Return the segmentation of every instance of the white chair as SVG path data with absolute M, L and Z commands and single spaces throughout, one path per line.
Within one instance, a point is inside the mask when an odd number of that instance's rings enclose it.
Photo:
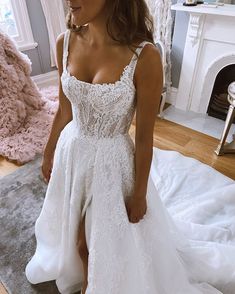
M 163 109 L 166 101 L 166 91 L 167 89 L 165 83 L 166 77 L 165 79 L 166 67 L 166 52 L 165 47 L 162 41 L 161 40 L 157 40 L 155 44 L 159 49 L 161 54 L 162 59 L 163 71 L 163 89 L 161 99 L 159 111 L 158 117 L 162 118 L 164 117 L 163 113 Z

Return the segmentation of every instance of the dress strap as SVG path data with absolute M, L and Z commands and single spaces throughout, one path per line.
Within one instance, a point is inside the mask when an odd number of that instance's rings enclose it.
M 66 71 L 67 71 L 67 63 L 68 51 L 69 39 L 70 35 L 70 31 L 68 28 L 65 32 L 64 36 L 63 49 L 63 70 Z
M 130 77 L 133 80 L 135 70 L 138 60 L 137 56 L 135 55 L 137 54 L 134 54 L 131 60 L 130 65 L 131 70 Z M 155 44 L 151 42 L 147 41 L 145 41 L 141 42 L 138 46 L 142 46 L 137 48 L 136 48 L 135 52 L 137 53 L 138 57 L 145 46 L 147 44 L 153 44 L 151 45 L 155 46 Z

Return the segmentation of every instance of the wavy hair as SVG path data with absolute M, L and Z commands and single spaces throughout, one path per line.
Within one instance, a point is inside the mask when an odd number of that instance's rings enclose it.
M 139 47 L 134 44 L 135 40 L 143 41 L 149 41 L 154 43 L 153 36 L 154 25 L 153 24 L 153 19 L 145 0 L 106 0 L 107 2 L 108 17 L 106 25 L 108 34 L 113 40 L 126 45 L 133 51 L 134 51 L 130 46 Z M 72 16 L 70 10 L 66 16 L 66 25 L 69 30 L 76 32 L 80 32 L 83 26 L 77 26 L 72 23 Z

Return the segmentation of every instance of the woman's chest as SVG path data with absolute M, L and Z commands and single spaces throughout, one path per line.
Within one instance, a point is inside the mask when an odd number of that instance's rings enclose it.
M 61 79 L 63 91 L 73 106 L 78 107 L 82 107 L 88 111 L 94 110 L 100 112 L 104 112 L 115 113 L 121 115 L 125 113 L 134 106 L 136 98 L 136 93 L 134 85 L 127 80 L 123 79 L 119 80 L 114 83 L 92 84 L 81 81 L 76 78 L 76 77 L 63 73 Z

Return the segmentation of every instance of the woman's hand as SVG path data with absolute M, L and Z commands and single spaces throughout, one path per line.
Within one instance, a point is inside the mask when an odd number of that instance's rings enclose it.
M 46 156 L 44 155 L 41 168 L 42 175 L 43 177 L 45 182 L 47 183 L 49 182 L 52 169 L 53 165 L 53 157 L 54 157 L 53 155 L 49 156 Z
M 144 216 L 147 210 L 147 204 L 146 197 L 128 197 L 126 200 L 126 206 L 128 217 L 130 222 L 135 223 L 139 222 Z

